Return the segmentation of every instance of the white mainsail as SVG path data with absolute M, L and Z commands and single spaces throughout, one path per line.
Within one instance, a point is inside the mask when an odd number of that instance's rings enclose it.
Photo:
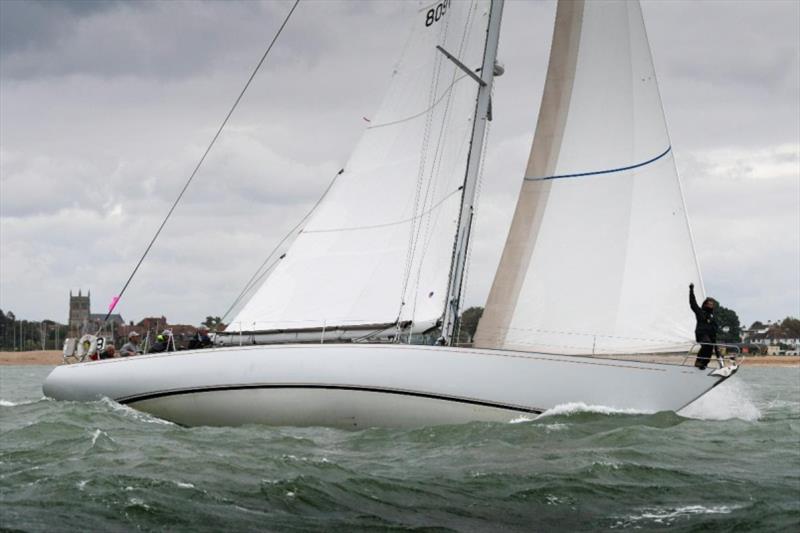
M 693 316 L 688 310 L 687 287 L 691 281 L 703 289 L 639 3 L 627 0 L 592 2 L 577 0 L 559 2 L 544 94 L 530 158 L 502 258 L 475 339 L 476 346 L 567 354 L 617 354 L 685 350 L 692 340 Z
M 395 70 L 387 96 L 365 132 L 339 178 L 274 271 L 230 323 L 228 331 L 264 331 L 376 326 L 413 321 L 419 331 L 434 326 L 443 314 L 479 85 L 435 48 L 438 44 L 471 69 L 481 68 L 486 40 L 490 5 L 488 0 L 459 1 L 441 0 L 421 8 L 414 18 L 411 34 Z

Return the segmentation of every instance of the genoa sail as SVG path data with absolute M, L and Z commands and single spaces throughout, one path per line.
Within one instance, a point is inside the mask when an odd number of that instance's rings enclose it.
M 374 115 L 341 174 L 278 265 L 231 322 L 227 331 L 283 331 L 290 330 L 377 327 L 400 323 L 414 324 L 416 331 L 434 327 L 443 315 L 479 85 L 435 47 L 442 47 L 471 69 L 480 69 L 486 44 L 490 2 L 486 0 L 459 1 L 441 0 L 421 8 L 414 17 L 411 34 L 393 74 L 390 88 L 378 112 Z
M 563 354 L 617 354 L 685 351 L 692 341 L 693 319 L 687 308 L 687 286 L 691 281 L 701 288 L 702 284 L 639 3 L 626 0 L 591 2 L 579 0 L 559 2 L 546 82 L 530 157 L 507 241 L 475 339 L 477 347 L 518 349 Z

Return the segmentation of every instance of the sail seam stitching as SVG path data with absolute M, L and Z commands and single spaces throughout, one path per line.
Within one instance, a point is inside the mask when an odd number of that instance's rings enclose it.
M 455 79 L 443 92 L 434 103 L 427 108 L 413 115 L 391 121 L 368 126 L 366 129 L 370 130 L 399 124 L 410 121 L 425 115 L 438 106 L 452 91 L 455 85 L 460 81 L 469 76 L 463 75 Z
M 608 174 L 622 172 L 639 168 L 654 163 L 668 154 L 671 150 L 671 144 L 664 152 L 646 161 L 637 164 L 611 169 L 579 173 L 558 175 L 543 177 L 525 177 L 524 180 L 529 181 L 538 181 L 559 179 L 570 178 L 583 177 Z
M 425 211 L 415 216 L 403 220 L 372 225 L 323 229 L 313 230 L 306 230 L 302 232 L 308 234 L 315 233 L 323 233 L 338 232 L 374 229 L 398 225 L 408 223 L 419 219 L 431 213 L 443 204 L 462 189 L 458 188 L 445 196 L 438 202 Z

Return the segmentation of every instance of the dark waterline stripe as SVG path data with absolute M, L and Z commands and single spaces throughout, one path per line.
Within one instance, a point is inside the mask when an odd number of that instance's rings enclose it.
M 634 169 L 648 165 L 660 159 L 668 154 L 671 150 L 671 144 L 663 153 L 653 158 L 643 162 L 629 166 L 605 170 L 580 173 L 573 174 L 557 175 L 546 177 L 523 178 L 526 180 L 534 181 L 541 180 L 550 180 L 568 178 L 582 177 L 620 172 Z
M 327 385 L 305 384 L 292 385 L 274 384 L 260 384 L 256 385 L 239 385 L 204 387 L 163 391 L 115 399 L 120 403 L 126 405 L 142 401 L 180 395 L 209 392 L 262 389 L 310 389 L 341 390 L 390 394 L 416 397 L 461 403 L 514 411 L 535 414 L 542 414 L 543 410 L 490 402 L 474 399 L 395 389 L 390 389 L 345 385 Z

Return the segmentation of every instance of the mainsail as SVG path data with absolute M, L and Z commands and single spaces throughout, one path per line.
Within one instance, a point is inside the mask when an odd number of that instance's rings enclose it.
M 422 7 L 414 18 L 412 31 L 402 56 L 395 67 L 390 89 L 337 181 L 280 262 L 261 287 L 232 320 L 227 331 L 268 332 L 286 330 L 380 327 L 398 323 L 413 323 L 416 331 L 433 327 L 443 316 L 479 85 L 435 47 L 440 46 L 472 70 L 480 69 L 484 56 L 490 5 L 488 0 L 459 1 L 443 0 Z
M 626 0 L 595 2 L 559 1 L 549 66 L 533 145 L 509 235 L 475 340 L 477 347 L 506 348 L 564 354 L 617 354 L 685 350 L 692 339 L 692 314 L 688 311 L 687 287 L 690 282 L 702 287 L 680 184 L 678 179 L 639 2 Z

